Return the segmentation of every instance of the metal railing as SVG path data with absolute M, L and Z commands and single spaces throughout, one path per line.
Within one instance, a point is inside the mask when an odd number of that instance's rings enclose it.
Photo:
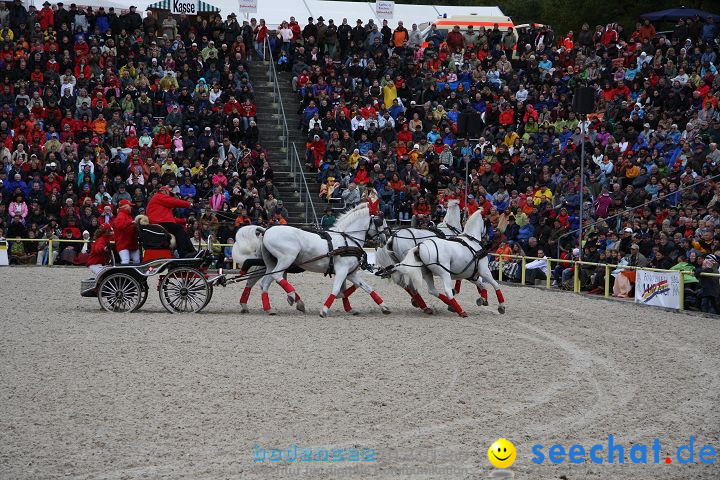
M 604 297 L 611 297 L 610 276 L 615 269 L 630 270 L 641 270 L 666 273 L 679 273 L 679 300 L 680 310 L 685 310 L 685 275 L 694 276 L 692 272 L 680 270 L 671 270 L 646 267 L 590 262 L 576 260 L 542 257 L 521 256 L 509 254 L 495 254 L 491 253 L 489 257 L 498 262 L 498 278 L 499 282 L 504 282 L 504 265 L 510 261 L 520 262 L 520 286 L 526 286 L 527 261 L 544 260 L 546 263 L 545 288 L 552 289 L 552 278 L 553 264 L 564 264 L 573 268 L 573 292 L 577 294 L 582 293 L 581 289 L 580 266 L 600 267 L 604 269 Z M 23 238 L 4 238 L 0 241 L 9 242 L 44 242 L 48 244 L 45 250 L 37 250 L 37 254 L 48 250 L 48 266 L 53 266 L 55 262 L 55 257 L 53 253 L 56 244 L 69 243 L 88 243 L 89 241 L 73 239 Z M 720 279 L 720 273 L 712 273 L 702 272 L 699 276 L 706 276 Z M 225 247 L 232 246 L 232 244 L 214 243 L 216 247 Z M 233 260 L 233 269 L 238 268 L 234 260 Z M 61 248 L 57 247 L 58 255 Z
M 287 118 L 281 93 L 280 85 L 271 46 L 267 36 L 264 43 L 264 57 L 268 62 L 268 78 L 273 87 L 273 96 L 278 108 L 278 115 L 277 122 L 282 132 L 282 147 L 285 153 L 285 160 L 293 182 L 293 187 L 298 194 L 298 201 L 305 204 L 305 222 L 312 223 L 309 211 L 312 211 L 315 226 L 320 224 L 315 209 L 314 203 L 311 197 L 311 193 L 306 180 L 304 170 L 304 166 L 301 160 L 295 143 L 290 141 L 290 130 L 287 123 Z
M 309 213 L 312 212 L 312 217 L 314 220 L 314 225 L 319 226 L 319 221 L 315 207 L 307 181 L 303 170 L 304 166 L 300 159 L 295 143 L 292 144 L 293 153 L 291 156 L 291 171 L 294 172 L 293 177 L 294 183 L 297 182 L 298 175 L 302 180 L 302 185 L 296 185 L 297 190 L 299 193 L 299 201 L 305 205 L 305 217 L 307 222 L 310 223 L 310 218 Z
M 9 248 L 9 244 L 13 242 L 26 242 L 47 243 L 47 246 L 41 250 L 34 251 L 39 255 L 42 251 L 44 256 L 46 250 L 48 257 L 47 262 L 47 266 L 54 266 L 56 261 L 55 255 L 51 252 L 55 252 L 59 255 L 61 251 L 62 245 L 64 243 L 72 244 L 73 243 L 87 244 L 92 243 L 92 240 L 57 238 L 4 238 L 0 237 L 0 242 L 6 242 L 6 247 Z M 213 243 L 214 246 L 222 248 L 232 246 L 234 244 L 219 243 Z M 237 268 L 236 267 L 235 261 L 233 259 L 233 269 Z M 39 266 L 45 266 L 44 262 L 41 264 L 35 264 Z M 82 265 L 71 265 L 74 266 L 84 266 Z
M 569 268 L 573 268 L 573 292 L 578 294 L 581 293 L 580 267 L 585 266 L 600 267 L 604 268 L 604 297 L 610 297 L 610 278 L 612 271 L 617 269 L 628 270 L 641 270 L 666 273 L 680 273 L 679 278 L 679 300 L 680 310 L 685 310 L 685 275 L 694 275 L 690 272 L 679 270 L 672 270 L 635 266 L 589 262 L 578 260 L 521 256 L 509 254 L 490 254 L 490 256 L 498 262 L 498 280 L 502 283 L 504 274 L 503 268 L 505 263 L 508 263 L 509 259 L 520 262 L 520 284 L 525 286 L 526 278 L 526 265 L 527 261 L 546 260 L 546 269 L 545 288 L 552 288 L 552 264 L 566 264 Z M 720 279 L 720 273 L 710 273 L 702 272 L 699 276 L 708 276 Z

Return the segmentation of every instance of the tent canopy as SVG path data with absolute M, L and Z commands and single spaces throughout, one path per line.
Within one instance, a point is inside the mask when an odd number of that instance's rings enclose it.
M 382 25 L 382 20 L 375 15 L 375 2 L 360 2 L 317 0 L 258 0 L 257 12 L 246 14 L 238 12 L 238 0 L 209 0 L 214 8 L 225 17 L 232 12 L 237 12 L 239 22 L 252 17 L 265 19 L 269 28 L 275 28 L 283 21 L 294 15 L 303 25 L 310 16 L 316 18 L 322 15 L 326 21 L 331 18 L 339 25 L 343 17 L 347 18 L 352 27 L 358 18 L 366 22 L 369 18 Z M 504 16 L 499 7 L 495 6 L 449 6 L 421 4 L 395 4 L 394 18 L 388 21 L 393 27 L 402 19 L 409 30 L 411 23 L 417 23 L 419 27 L 444 16 L 461 15 Z M 170 10 L 170 0 L 142 0 L 136 3 L 131 3 L 135 0 L 115 0 L 128 5 L 135 4 L 139 10 L 149 7 L 155 9 Z
M 152 3 L 146 7 L 148 9 L 171 10 L 171 0 L 162 0 Z M 198 1 L 198 13 L 213 12 L 220 12 L 220 8 L 202 1 L 203 0 Z
M 703 19 L 711 17 L 716 21 L 720 21 L 720 15 L 714 14 L 700 10 L 691 8 L 679 7 L 655 12 L 647 13 L 640 16 L 641 19 L 653 21 L 676 21 L 680 19 L 694 18 L 694 17 L 698 16 Z

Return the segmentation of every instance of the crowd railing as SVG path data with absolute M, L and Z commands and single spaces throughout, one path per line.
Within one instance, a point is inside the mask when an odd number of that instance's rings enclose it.
M 613 271 L 617 269 L 626 270 L 640 270 L 665 273 L 679 273 L 679 280 L 680 310 L 685 310 L 685 275 L 692 275 L 691 272 L 679 270 L 661 269 L 646 267 L 603 263 L 578 260 L 512 255 L 514 254 L 500 254 L 492 253 L 487 256 L 498 263 L 498 281 L 502 282 L 506 281 L 503 268 L 509 262 L 520 263 L 520 277 L 519 281 L 521 286 L 526 286 L 527 263 L 531 261 L 544 260 L 546 264 L 546 272 L 544 282 L 544 288 L 552 289 L 552 276 L 553 266 L 560 264 L 567 265 L 567 268 L 573 268 L 572 291 L 577 294 L 582 294 L 580 272 L 582 266 L 600 268 L 604 268 L 604 278 L 603 293 L 604 297 L 611 297 L 611 291 L 610 278 Z M 34 238 L 4 238 L 0 241 L 13 242 L 26 242 L 47 243 L 47 252 L 54 252 L 56 244 L 59 253 L 63 244 L 84 243 L 90 243 L 91 240 Z M 708 276 L 720 279 L 720 273 L 712 273 L 702 272 L 699 276 Z M 55 261 L 54 255 L 48 254 L 48 266 L 55 266 Z M 230 247 L 234 244 L 220 243 L 214 243 L 215 246 L 221 248 Z M 232 260 L 233 269 L 237 268 L 236 261 Z M 371 252 L 375 249 L 365 249 Z

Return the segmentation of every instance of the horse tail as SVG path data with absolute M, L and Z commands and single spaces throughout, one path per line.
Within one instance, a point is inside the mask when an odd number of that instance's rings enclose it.
M 257 226 L 246 226 L 239 229 L 236 234 L 232 251 L 233 259 L 237 265 L 241 268 L 245 261 L 251 259 L 258 259 L 262 258 L 261 248 L 262 242 L 262 236 L 265 231 L 264 228 Z
M 423 268 L 425 268 L 424 264 L 420 258 L 420 245 L 408 251 L 402 262 L 395 267 L 394 274 L 399 274 L 402 282 L 401 286 L 414 288 L 416 291 L 422 283 Z

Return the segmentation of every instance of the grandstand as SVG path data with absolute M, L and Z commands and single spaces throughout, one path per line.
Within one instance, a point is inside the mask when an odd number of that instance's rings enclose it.
M 9 242 L 12 263 L 82 263 L 87 247 L 82 241 L 113 216 L 119 200 L 132 200 L 137 215 L 157 188 L 168 184 L 177 196 L 194 201 L 194 207 L 181 212 L 198 244 L 209 233 L 224 241 L 243 223 L 329 225 L 341 210 L 365 200 L 394 225 L 426 226 L 441 219 L 448 199 L 458 198 L 468 215 L 480 208 L 491 224 L 491 253 L 536 259 L 539 251 L 559 263 L 536 274 L 562 288 L 575 272 L 560 260 L 582 259 L 589 262 L 687 271 L 692 308 L 702 308 L 701 272 L 715 273 L 720 234 L 720 155 L 718 28 L 712 17 L 679 19 L 671 33 L 659 34 L 648 20 L 625 32 L 619 25 L 578 25 L 576 32 L 554 32 L 551 26 L 532 24 L 515 29 L 499 9 L 434 11 L 439 27 L 408 13 L 398 4 L 393 20 L 334 14 L 341 2 L 307 2 L 312 18 L 287 11 L 282 18 L 239 17 L 207 2 L 196 16 L 171 15 L 165 2 L 155 2 L 142 15 L 135 9 L 54 5 L 28 6 L 18 1 L 0 9 L 3 79 L 1 230 Z M 581 267 L 573 288 L 599 293 L 607 275 L 600 267 Z M 572 109 L 577 86 L 590 86 L 595 95 L 587 121 Z M 498 277 L 523 282 L 519 262 L 494 263 Z M 613 273 L 610 287 L 617 296 L 627 295 L 634 279 Z M 581 145 L 585 149 L 582 205 L 580 190 Z M 580 211 L 586 228 L 579 240 Z

